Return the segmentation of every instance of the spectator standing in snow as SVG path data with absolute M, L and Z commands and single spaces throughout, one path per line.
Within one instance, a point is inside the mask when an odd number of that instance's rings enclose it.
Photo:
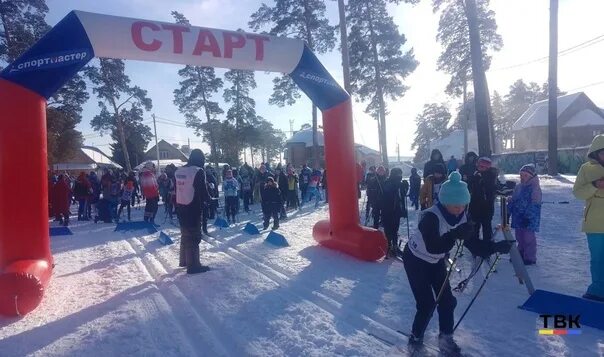
M 366 192 L 367 198 L 367 203 L 365 220 L 368 221 L 369 215 L 371 213 L 373 220 L 373 228 L 378 229 L 380 224 L 381 210 L 380 201 L 381 203 L 383 192 L 383 185 L 387 178 L 387 174 L 385 169 L 383 166 L 379 166 L 375 172 L 375 175 L 367 174 L 367 188 Z
M 464 161 L 465 159 L 465 161 L 464 165 L 462 165 L 459 171 L 462 176 L 462 180 L 467 183 L 471 176 L 476 172 L 477 168 L 477 161 L 478 157 L 476 153 L 472 152 L 468 152 L 465 156 Z
M 420 190 L 420 206 L 422 210 L 428 209 L 438 202 L 439 192 L 441 184 L 445 181 L 446 175 L 446 169 L 444 164 L 435 164 L 430 175 L 424 178 L 424 183 Z
M 84 172 L 81 172 L 78 177 L 74 185 L 74 195 L 79 204 L 78 209 L 78 221 L 82 220 L 86 221 L 90 219 L 88 215 L 89 196 L 92 192 L 91 185 Z
M 399 251 L 398 244 L 398 232 L 400 225 L 400 218 L 407 218 L 406 197 L 409 187 L 408 181 L 402 180 L 402 170 L 399 168 L 393 168 L 388 179 L 383 183 L 383 194 L 381 197 L 381 202 L 378 203 L 381 208 L 381 216 L 384 227 L 384 232 L 387 238 L 389 246 L 387 256 L 392 257 L 396 257 Z
M 470 218 L 475 224 L 475 233 L 478 238 L 482 228 L 482 237 L 486 240 L 491 240 L 493 235 L 492 226 L 492 221 L 495 210 L 495 204 L 496 192 L 498 188 L 498 170 L 492 166 L 491 159 L 483 157 L 478 160 L 477 171 L 469 177 L 467 181 L 471 195 L 471 201 L 469 205 L 469 210 Z
M 582 230 L 586 233 L 588 245 L 591 257 L 590 270 L 591 270 L 592 282 L 583 297 L 589 299 L 604 302 L 604 135 L 601 134 L 595 137 L 588 152 L 588 162 L 582 165 L 576 179 L 573 190 L 574 195 L 578 198 L 586 201 L 586 206 L 583 223 Z
M 140 177 L 141 183 L 140 183 L 143 194 L 146 199 L 146 202 L 144 216 L 144 221 L 149 222 L 155 225 L 155 217 L 157 213 L 159 200 L 159 188 L 154 172 L 153 172 L 155 167 L 153 163 L 149 161 L 145 165 L 141 172 Z
M 227 219 L 229 224 L 236 222 L 236 218 L 238 199 L 239 184 L 237 180 L 233 177 L 232 170 L 228 169 L 225 173 L 225 178 L 222 186 L 225 199 L 225 210 Z
M 301 206 L 303 204 L 306 197 L 308 187 L 312 173 L 311 169 L 307 166 L 307 163 L 304 163 L 304 164 L 299 175 L 299 186 L 301 193 L 302 202 Z
M 458 168 L 458 162 L 454 155 L 452 155 L 447 164 L 448 173 L 450 173 L 457 170 Z
M 288 194 L 287 207 L 289 209 L 298 209 L 299 205 L 298 188 L 298 177 L 295 172 L 293 166 L 288 166 L 288 177 L 287 175 L 288 183 L 287 189 Z
M 537 246 L 535 233 L 539 231 L 542 200 L 542 193 L 534 165 L 524 165 L 520 171 L 521 183 L 515 187 L 511 200 L 508 205 L 508 210 L 512 218 L 512 222 L 511 226 L 515 229 L 515 234 L 518 245 L 518 249 L 523 259 L 525 265 L 532 265 L 536 263 L 537 250 Z
M 287 214 L 285 206 L 288 196 L 288 179 L 280 164 L 276 170 L 276 176 L 281 194 L 282 204 L 280 212 L 280 219 L 283 220 L 287 218 Z
M 210 200 L 204 204 L 205 213 L 204 214 L 205 219 L 203 225 L 203 232 L 207 234 L 207 219 L 215 219 L 216 213 L 218 208 L 218 204 L 219 192 L 217 179 L 215 170 L 210 165 L 206 165 L 206 182 L 207 188 L 210 198 Z
M 445 163 L 441 152 L 437 149 L 433 149 L 431 153 L 430 160 L 424 165 L 423 176 L 425 178 L 431 175 L 435 172 L 435 168 L 440 165 L 444 166 L 446 171 Z
M 435 309 L 436 298 L 442 286 L 443 292 L 436 308 L 439 316 L 439 348 L 445 353 L 459 353 L 460 349 L 453 339 L 454 317 L 454 311 L 456 304 L 456 299 L 452 294 L 450 284 L 446 281 L 447 269 L 445 262 L 445 257 L 458 241 L 469 249 L 473 254 L 483 257 L 487 257 L 496 252 L 507 254 L 510 248 L 510 243 L 506 241 L 497 242 L 476 240 L 473 230 L 473 224 L 468 221 L 465 210 L 466 206 L 470 201 L 470 195 L 466 184 L 461 179 L 461 175 L 457 172 L 452 172 L 447 181 L 443 183 L 439 193 L 439 199 L 435 205 L 420 213 L 418 231 L 413 233 L 403 251 L 403 258 L 404 266 L 416 303 L 417 310 L 412 327 L 412 334 L 409 339 L 410 345 L 415 346 L 423 344 L 424 333 Z
M 417 168 L 411 168 L 411 175 L 409 180 L 410 182 L 410 186 L 409 197 L 411 202 L 411 206 L 415 207 L 416 211 L 419 209 L 419 196 L 421 185 L 421 178 L 417 172 Z
M 241 177 L 241 186 L 243 202 L 245 213 L 250 211 L 249 205 L 253 204 L 253 189 L 252 191 L 253 183 L 252 179 L 253 171 L 245 166 L 248 164 L 244 164 L 240 171 Z
M 376 191 L 375 193 L 376 186 L 371 184 L 376 180 L 377 175 L 375 166 L 370 166 L 364 180 L 366 187 L 366 195 L 365 216 L 365 221 L 367 222 L 373 205 L 375 204 L 375 199 Z
M 58 176 L 57 182 L 54 185 L 52 190 L 53 194 L 53 200 L 52 198 L 53 206 L 53 211 L 55 215 L 57 221 L 59 221 L 61 225 L 68 226 L 69 224 L 70 209 L 71 195 L 71 190 L 68 183 L 66 176 L 62 174 Z
M 281 195 L 280 191 L 271 175 L 266 180 L 265 186 L 262 191 L 262 200 L 263 222 L 263 227 L 265 230 L 269 227 L 271 216 L 273 219 L 273 225 L 272 230 L 275 230 L 279 228 L 279 216 L 280 208 L 282 205 L 281 199 Z
M 180 225 L 181 235 L 179 263 L 179 267 L 187 267 L 187 274 L 194 274 L 207 272 L 210 268 L 201 264 L 199 254 L 199 245 L 202 235 L 202 207 L 209 201 L 210 197 L 207 190 L 206 177 L 204 170 L 205 158 L 201 150 L 195 149 L 191 151 L 188 162 L 185 166 L 177 169 L 175 173 L 176 183 L 176 210 Z
M 96 207 L 100 199 L 101 190 L 101 186 L 98 177 L 94 171 L 91 171 L 89 175 L 89 180 L 91 187 L 91 192 L 89 196 L 89 201 L 90 203 L 88 209 L 88 217 L 91 218 L 97 215 L 97 211 Z

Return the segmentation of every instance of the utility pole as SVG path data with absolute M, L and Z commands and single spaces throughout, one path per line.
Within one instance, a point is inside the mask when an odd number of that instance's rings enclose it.
M 160 172 L 160 154 L 159 150 L 157 133 L 156 124 L 156 117 L 154 113 L 152 115 L 154 127 L 155 137 L 156 146 L 157 162 L 157 172 Z
M 290 137 L 292 137 L 294 133 L 294 129 L 293 131 L 294 125 L 294 119 L 290 119 L 289 121 L 290 125 Z
M 557 105 L 557 68 L 558 46 L 558 0 L 550 0 L 550 22 L 549 26 L 550 34 L 549 59 L 549 73 L 548 88 L 549 92 L 548 109 L 548 158 L 548 174 L 553 176 L 558 174 L 558 156 L 557 149 L 558 145 Z
M 401 162 L 400 157 L 400 146 L 398 142 L 398 139 L 397 141 L 397 162 L 399 163 Z

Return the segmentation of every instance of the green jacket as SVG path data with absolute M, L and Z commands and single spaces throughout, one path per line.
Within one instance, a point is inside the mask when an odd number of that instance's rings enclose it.
M 588 233 L 604 233 L 604 190 L 595 188 L 591 182 L 604 177 L 604 166 L 596 160 L 594 154 L 598 151 L 604 149 L 604 135 L 597 135 L 594 139 L 588 153 L 589 161 L 582 165 L 577 176 L 573 189 L 575 197 L 586 201 L 582 231 Z

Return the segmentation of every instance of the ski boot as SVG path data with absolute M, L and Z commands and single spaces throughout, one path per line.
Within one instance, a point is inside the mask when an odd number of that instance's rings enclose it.
M 453 334 L 445 334 L 441 333 L 439 336 L 438 343 L 440 351 L 446 356 L 450 357 L 457 356 L 461 356 L 461 348 L 457 344 L 453 338 Z
M 210 270 L 210 267 L 202 265 L 198 266 L 192 267 L 191 268 L 187 268 L 187 274 L 194 275 L 192 274 L 197 274 L 206 272 Z

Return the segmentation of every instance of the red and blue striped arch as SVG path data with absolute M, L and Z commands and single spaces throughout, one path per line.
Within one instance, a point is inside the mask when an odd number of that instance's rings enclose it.
M 25 314 L 33 310 L 40 302 L 52 273 L 53 258 L 50 249 L 47 199 L 48 195 L 45 102 L 93 58 L 113 58 L 248 70 L 263 70 L 289 74 L 301 89 L 323 113 L 326 167 L 329 172 L 330 220 L 317 222 L 312 234 L 321 245 L 370 261 L 383 258 L 387 245 L 381 232 L 359 226 L 351 100 L 349 94 L 341 88 L 303 41 L 264 35 L 97 14 L 73 10 L 32 47 L 0 73 L 0 233 L 0 314 L 12 316 Z M 27 174 L 25 179 L 14 180 L 15 167 Z

